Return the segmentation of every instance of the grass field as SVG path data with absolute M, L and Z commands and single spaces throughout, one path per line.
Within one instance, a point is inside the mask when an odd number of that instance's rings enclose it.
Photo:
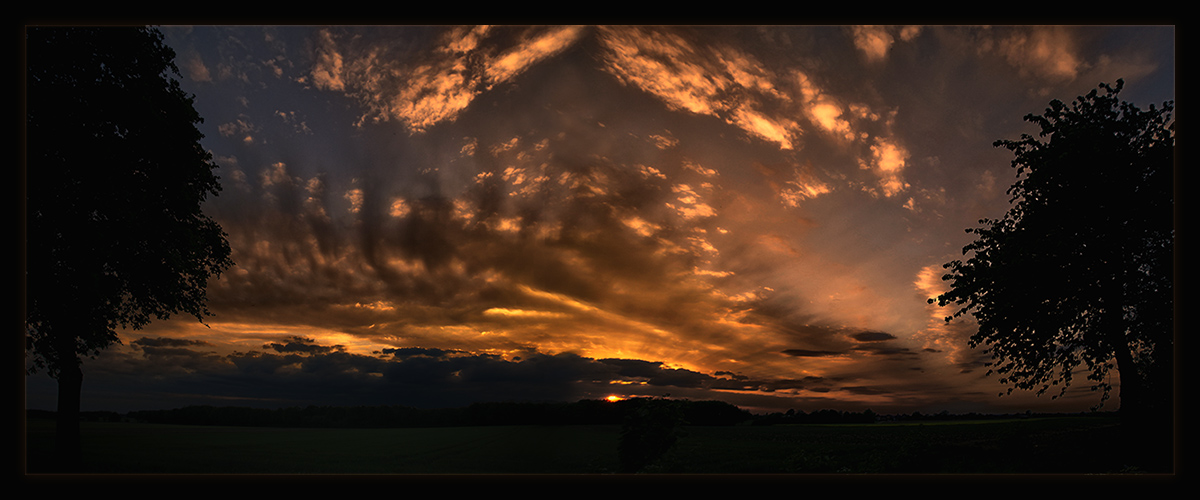
M 84 422 L 83 427 L 83 456 L 87 470 L 94 473 L 187 474 L 604 474 L 618 471 L 619 426 L 509 426 L 383 429 L 298 429 L 167 425 Z M 956 473 L 1083 474 L 1135 472 L 1169 472 L 1170 456 L 1159 466 L 1118 453 L 1115 419 L 1061 417 L 1041 419 L 904 424 L 690 427 L 669 452 L 643 472 L 660 473 Z M 32 474 L 48 471 L 54 438 L 51 421 L 32 419 L 27 422 L 27 471 Z

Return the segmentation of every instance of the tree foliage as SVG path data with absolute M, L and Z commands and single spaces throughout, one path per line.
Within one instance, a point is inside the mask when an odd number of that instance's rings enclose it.
M 684 419 L 684 402 L 662 398 L 641 398 L 634 400 L 633 405 L 626 413 L 622 425 L 618 447 L 618 454 L 622 472 L 631 473 L 642 471 L 668 452 L 682 434 L 682 426 L 686 423 Z
M 201 133 L 195 128 L 202 120 L 172 74 L 178 74 L 172 49 L 164 45 L 158 30 L 138 28 L 30 28 L 27 33 L 27 328 L 36 366 L 58 374 L 60 360 L 72 358 L 72 352 L 60 352 L 52 340 L 60 334 L 77 337 L 74 354 L 92 355 L 117 340 L 115 327 L 143 328 L 154 317 L 161 319 L 183 312 L 201 319 L 206 314 L 206 281 L 231 265 L 230 250 L 220 226 L 201 212 L 202 201 L 221 190 L 210 154 L 200 146 Z
M 35 27 L 26 29 L 26 259 L 25 263 L 26 347 L 32 370 L 43 369 L 59 380 L 59 411 L 70 428 L 69 416 L 79 411 L 80 358 L 94 355 L 118 340 L 117 328 L 141 328 L 153 319 L 183 313 L 200 319 L 207 315 L 206 296 L 207 280 L 231 265 L 230 250 L 220 226 L 201 212 L 202 201 L 221 190 L 210 155 L 199 143 L 202 136 L 195 125 L 203 121 L 172 75 L 178 75 L 173 53 L 156 29 L 132 27 L 83 28 L 73 27 Z
M 1038 137 L 1025 134 L 1018 140 L 998 140 L 993 145 L 1013 151 L 1017 179 L 1008 191 L 1011 207 L 1002 219 L 980 219 L 981 227 L 966 229 L 978 238 L 962 250 L 970 258 L 946 263 L 951 290 L 935 299 L 942 306 L 953 303 L 959 306 L 947 321 L 969 312 L 977 321 L 980 329 L 968 341 L 973 348 L 985 344 L 993 360 L 988 374 L 997 373 L 1004 384 L 1042 394 L 1060 384 L 1059 397 L 1071 383 L 1073 371 L 1083 365 L 1094 390 L 1103 390 L 1102 403 L 1112 390 L 1110 372 L 1114 367 L 1119 374 L 1122 410 L 1169 406 L 1173 351 L 1174 135 L 1173 100 L 1145 110 L 1117 99 L 1124 82 L 1118 79 L 1115 86 L 1103 84 L 1068 105 L 1054 99 L 1042 115 L 1027 115 L 1024 119 L 1041 127 Z

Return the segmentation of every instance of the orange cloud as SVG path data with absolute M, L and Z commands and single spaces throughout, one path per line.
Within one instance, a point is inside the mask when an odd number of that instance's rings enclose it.
M 799 87 L 800 99 L 804 107 L 804 113 L 811 121 L 835 137 L 847 141 L 854 140 L 857 136 L 844 116 L 847 112 L 839 102 L 825 91 L 818 87 L 814 81 L 807 75 L 799 71 L 794 71 L 794 80 Z M 862 110 L 866 106 L 856 105 L 850 109 L 859 109 L 862 116 Z
M 313 83 L 318 89 L 341 91 L 345 89 L 345 84 L 342 77 L 343 69 L 343 58 L 338 49 L 331 33 L 327 30 L 318 31 L 317 49 L 317 59 L 311 72 L 310 76 Z
M 981 46 L 983 53 L 995 53 L 1000 56 L 1009 64 L 1016 68 L 1021 76 L 1059 82 L 1072 81 L 1078 76 L 1079 72 L 1088 67 L 1078 56 L 1075 40 L 1064 27 L 1049 26 L 1043 27 L 1018 28 L 990 31 L 984 34 L 993 34 L 995 38 L 986 38 Z
M 637 28 L 628 29 L 605 27 L 600 30 L 600 39 L 606 49 L 605 69 L 626 84 L 655 95 L 671 108 L 696 114 L 716 116 L 754 136 L 779 145 L 783 149 L 792 149 L 799 130 L 795 122 L 768 110 L 762 101 L 787 98 L 775 89 L 774 75 L 747 55 L 728 47 L 709 48 L 697 46 L 678 35 Z
M 851 28 L 855 44 L 867 57 L 869 61 L 875 62 L 884 59 L 894 40 L 892 36 L 888 31 L 886 27 L 880 26 L 855 26 Z
M 183 67 L 187 74 L 189 79 L 200 82 L 208 82 L 212 81 L 211 74 L 200 55 L 194 52 L 190 52 L 183 60 Z
M 946 323 L 945 318 L 951 314 L 953 306 L 941 307 L 935 303 L 925 306 L 929 316 L 927 327 L 918 333 L 918 337 L 924 340 L 926 347 L 933 348 L 945 353 L 949 361 L 954 364 L 963 363 L 969 360 L 967 338 L 973 333 L 974 323 L 970 318 L 962 318 Z M 940 278 L 946 273 L 940 264 L 932 264 L 924 267 L 919 271 L 913 284 L 923 300 L 932 299 L 950 290 L 949 283 Z
M 797 168 L 794 179 L 787 181 L 787 187 L 779 190 L 779 195 L 785 205 L 792 207 L 798 207 L 802 201 L 815 198 L 821 195 L 829 193 L 832 191 L 829 185 L 819 180 L 814 176 Z
M 328 29 L 318 33 L 316 61 L 308 77 L 318 89 L 344 92 L 360 100 L 367 110 L 359 122 L 399 120 L 414 133 L 420 133 L 439 123 L 454 120 L 475 98 L 479 93 L 511 79 L 534 64 L 561 51 L 577 41 L 585 31 L 579 27 L 558 27 L 529 29 L 518 35 L 515 44 L 498 55 L 491 54 L 491 47 L 481 43 L 497 31 L 491 26 L 451 29 L 438 41 L 439 47 L 423 60 L 411 63 L 409 58 L 390 57 L 391 48 L 382 44 L 361 46 L 358 40 L 339 41 Z
M 878 139 L 870 148 L 872 155 L 870 159 L 860 160 L 860 164 L 863 168 L 872 170 L 879 178 L 879 188 L 885 197 L 891 197 L 896 195 L 908 188 L 909 184 L 904 181 L 903 173 L 909 154 L 905 149 L 891 140 L 883 139 Z
M 509 80 L 537 62 L 554 55 L 575 43 L 582 35 L 584 28 L 575 26 L 553 28 L 530 39 L 522 41 L 519 45 L 496 57 L 488 60 L 485 72 L 489 81 L 488 88 L 498 83 Z

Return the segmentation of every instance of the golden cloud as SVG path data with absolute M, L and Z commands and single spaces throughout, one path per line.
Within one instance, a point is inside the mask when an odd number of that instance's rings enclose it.
M 554 55 L 576 42 L 585 30 L 579 27 L 559 27 L 530 29 L 520 35 L 513 46 L 497 55 L 492 54 L 481 42 L 496 31 L 490 26 L 452 29 L 444 35 L 430 57 L 413 64 L 402 58 L 389 58 L 389 47 L 380 44 L 349 49 L 349 42 L 343 47 L 329 30 L 319 31 L 317 42 L 316 61 L 308 77 L 318 89 L 344 92 L 359 99 L 367 109 L 359 122 L 399 120 L 414 133 L 422 132 L 439 123 L 453 120 L 466 109 L 479 93 L 511 79 L 538 62 Z
M 345 90 L 345 84 L 342 78 L 343 66 L 343 59 L 337 48 L 333 35 L 327 30 L 322 30 L 318 33 L 316 61 L 310 75 L 312 82 L 318 89 L 340 91 Z
M 773 74 L 748 56 L 728 47 L 709 48 L 696 46 L 679 35 L 641 29 L 603 28 L 599 37 L 606 49 L 605 68 L 626 85 L 640 89 L 656 96 L 672 109 L 718 117 L 751 135 L 779 145 L 783 149 L 794 148 L 793 136 L 800 134 L 797 124 L 787 118 L 771 115 L 760 102 L 765 99 L 788 99 L 777 91 Z
M 986 39 L 981 47 L 984 52 L 993 51 L 999 55 L 1009 64 L 1016 68 L 1021 76 L 1060 82 L 1073 80 L 1086 65 L 1077 55 L 1075 40 L 1065 28 L 1051 26 L 1001 31 L 996 39 Z
M 851 28 L 855 44 L 867 57 L 869 61 L 875 62 L 884 59 L 894 40 L 885 26 L 855 26 Z
M 862 167 L 874 171 L 879 178 L 879 188 L 885 197 L 895 196 L 909 187 L 903 178 L 903 174 L 909 154 L 905 149 L 891 140 L 885 139 L 877 139 L 875 143 L 871 145 L 870 149 L 872 156 L 870 160 L 859 160 Z

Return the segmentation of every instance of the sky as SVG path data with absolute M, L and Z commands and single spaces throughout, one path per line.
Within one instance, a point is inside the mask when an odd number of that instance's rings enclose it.
M 871 409 L 877 413 L 1087 411 L 1101 399 L 1082 378 L 1059 399 L 1006 389 L 986 368 L 987 353 L 966 343 L 976 325 L 926 300 L 947 290 L 942 264 L 960 258 L 979 219 L 999 217 L 1008 209 L 1012 154 L 992 142 L 1038 131 L 1022 117 L 1123 78 L 1122 99 L 1144 108 L 1176 98 L 1174 26 L 161 26 L 176 55 L 180 83 L 194 98 L 223 189 L 204 208 L 226 231 L 235 266 L 208 283 L 209 315 L 202 323 L 187 315 L 120 332 L 121 343 L 84 362 L 83 410 L 125 411 L 201 405 L 266 407 L 377 405 L 460 407 L 478 401 L 554 401 L 645 396 L 725 401 L 755 412 Z M 27 378 L 27 408 L 54 409 L 55 383 L 41 373 Z

